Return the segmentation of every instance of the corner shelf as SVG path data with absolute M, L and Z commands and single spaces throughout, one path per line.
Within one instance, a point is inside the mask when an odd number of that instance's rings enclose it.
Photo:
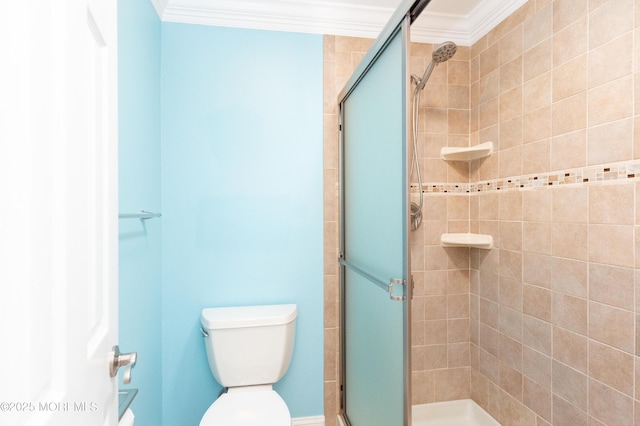
M 485 249 L 492 249 L 493 241 L 492 235 L 466 233 L 447 233 L 441 235 L 441 245 L 444 247 L 465 247 Z
M 459 147 L 443 147 L 441 150 L 441 158 L 446 161 L 470 161 L 490 156 L 493 152 L 493 142 L 486 142 L 475 146 L 463 148 Z

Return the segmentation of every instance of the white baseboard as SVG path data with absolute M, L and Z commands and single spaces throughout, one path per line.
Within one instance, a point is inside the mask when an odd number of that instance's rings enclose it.
M 324 416 L 314 416 L 312 417 L 301 417 L 292 419 L 292 426 L 324 426 L 325 424 Z

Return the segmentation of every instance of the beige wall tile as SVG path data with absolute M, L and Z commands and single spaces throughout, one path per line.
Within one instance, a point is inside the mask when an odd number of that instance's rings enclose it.
M 527 283 L 547 288 L 551 288 L 551 280 L 553 264 L 553 258 L 549 256 L 530 253 L 523 253 L 523 281 Z
M 545 189 L 534 189 L 532 190 L 523 191 L 523 220 L 527 221 L 550 222 L 551 220 L 552 206 L 552 192 Z
M 499 247 L 504 249 L 520 251 L 522 250 L 522 241 L 523 237 L 522 230 L 522 222 L 501 221 L 499 224 L 500 239 L 500 243 Z
M 593 224 L 607 224 L 630 225 L 634 225 L 634 208 L 635 184 L 622 184 L 620 185 L 608 185 L 604 186 L 598 185 L 589 187 L 589 222 Z
M 470 93 L 468 85 L 448 85 L 448 105 L 447 103 L 448 108 L 467 109 L 468 111 L 470 104 Z M 469 118 L 467 116 L 467 121 Z
M 633 0 L 610 0 L 601 7 L 592 11 L 589 16 L 589 45 L 593 48 L 609 41 L 633 29 L 634 27 L 634 9 Z
M 555 32 L 553 38 L 553 65 L 557 67 L 568 61 L 587 53 L 588 49 L 588 38 L 584 35 L 588 33 L 588 19 L 584 17 L 558 32 Z M 569 3 L 575 0 L 564 0 L 565 3 Z M 578 0 L 578 2 L 582 2 L 586 0 Z
M 518 371 L 522 371 L 522 343 L 519 342 L 503 334 L 499 334 L 499 356 L 500 360 Z
M 522 193 L 518 191 L 512 191 L 508 192 L 503 192 L 499 194 L 499 220 L 507 220 L 518 221 L 522 220 Z
M 519 116 L 522 114 L 522 87 L 517 87 L 513 89 L 503 93 L 500 97 L 500 121 L 506 121 Z
M 517 324 L 513 326 L 517 329 L 517 335 L 511 336 L 520 340 L 520 335 L 521 333 L 519 324 L 522 319 L 514 317 L 507 312 L 503 312 L 502 309 L 510 308 L 519 313 L 522 313 L 523 295 L 523 288 L 520 280 L 516 280 L 502 277 L 500 277 L 499 284 L 499 296 L 498 301 L 500 304 L 500 310 L 501 322 L 503 319 L 503 314 L 507 315 L 508 319 Z M 504 327 L 500 327 L 500 331 L 505 332 Z
M 588 95 L 588 115 L 589 125 L 593 126 L 631 117 L 633 112 L 633 91 L 629 89 L 633 86 L 633 77 L 630 75 L 622 78 L 589 90 Z
M 552 36 L 553 32 L 553 9 L 552 5 L 548 5 L 539 9 L 538 9 L 536 13 L 528 18 L 524 23 L 524 33 L 523 37 L 524 49 L 527 50 L 539 43 Z
M 607 425 L 629 426 L 633 425 L 633 400 L 621 393 L 609 387 L 604 385 L 596 380 L 589 379 L 589 414 Z
M 588 133 L 587 156 L 589 165 L 601 164 L 632 159 L 633 147 L 633 119 L 627 119 L 591 128 L 589 129 Z
M 470 83 L 469 64 L 468 60 L 459 60 L 458 53 L 462 51 L 459 46 L 459 51 L 457 52 L 456 57 L 452 58 L 448 63 L 448 70 L 447 83 L 450 85 L 460 85 L 468 87 L 469 83 Z
M 516 251 L 512 251 L 500 249 L 499 274 L 502 277 L 520 280 L 522 279 L 522 252 Z
M 486 326 L 480 323 L 479 328 L 479 346 L 484 350 L 495 357 L 499 356 L 499 335 L 498 331 L 492 328 Z
M 552 322 L 552 311 L 551 306 L 552 294 L 550 290 L 540 287 L 525 284 L 523 288 L 523 313 L 527 314 L 547 322 Z
M 469 294 L 453 294 L 447 296 L 448 311 L 447 316 L 448 319 L 462 319 L 469 318 Z
M 507 121 L 501 122 L 499 126 L 500 136 L 500 147 L 502 151 L 522 145 L 523 141 L 523 120 L 521 115 Z
M 552 223 L 552 254 L 558 257 L 562 257 L 579 260 L 589 260 L 589 228 L 587 224 L 571 223 Z
M 500 51 L 499 44 L 495 43 L 483 51 L 480 55 L 480 77 L 482 78 L 486 76 L 493 71 L 499 68 L 500 64 Z
M 539 416 L 551 422 L 552 400 L 552 395 L 550 387 L 545 387 L 526 377 L 523 378 L 523 403 L 532 410 Z M 541 425 L 540 421 L 536 421 L 536 425 Z
M 522 374 L 505 363 L 500 363 L 500 387 L 509 394 L 515 398 L 519 401 L 523 400 L 522 399 Z
M 546 388 L 551 389 L 551 368 L 552 364 L 551 357 L 550 357 L 526 346 L 523 346 L 523 374 L 529 379 Z
M 469 318 L 465 319 L 451 319 L 447 321 L 447 343 L 461 343 L 469 341 L 469 335 L 470 331 L 469 326 Z
M 525 82 L 529 80 L 537 77 L 551 70 L 553 65 L 553 46 L 552 39 L 550 38 L 527 50 L 523 56 L 523 78 Z
M 553 2 L 553 28 L 554 32 L 557 32 L 581 18 L 587 15 L 587 0 L 557 0 Z
M 523 93 L 523 109 L 525 113 L 533 111 L 551 105 L 552 81 L 552 72 L 547 72 L 534 79 L 528 81 L 524 84 Z
M 589 225 L 589 261 L 613 265 L 630 267 L 634 267 L 634 230 L 632 225 Z
M 586 223 L 588 220 L 589 208 L 588 197 L 588 188 L 584 187 L 567 187 L 565 188 L 556 188 L 552 190 L 552 206 L 553 212 L 552 221 L 558 223 Z
M 447 345 L 447 352 L 448 368 L 470 367 L 470 345 L 467 341 L 463 343 L 456 343 Z
M 586 298 L 588 294 L 588 263 L 580 261 L 556 257 L 552 260 L 552 271 L 551 286 L 553 290 L 579 297 Z
M 448 86 L 445 84 L 437 84 L 430 82 L 425 85 L 423 92 L 422 91 L 420 98 L 420 107 L 437 108 L 448 108 Z
M 552 114 L 553 112 L 552 107 L 544 107 L 525 114 L 523 121 L 523 142 L 528 143 L 545 139 L 545 140 L 550 138 L 552 134 L 553 118 Z
M 542 254 L 551 254 L 551 223 L 547 222 L 525 222 L 523 225 L 523 240 L 522 247 L 523 251 Z
M 447 296 L 426 296 L 424 299 L 425 314 L 424 316 L 425 320 L 443 319 L 447 318 Z
M 527 315 L 523 315 L 523 344 L 544 354 L 551 356 L 552 354 L 552 328 L 551 324 L 533 317 Z
M 499 177 L 505 178 L 510 177 L 518 176 L 522 175 L 523 156 L 523 148 L 521 144 L 507 149 L 502 150 L 498 153 L 499 159 Z
M 435 397 L 434 382 L 434 371 L 414 371 L 412 374 L 412 382 L 413 386 L 412 399 L 412 404 L 423 404 L 433 402 Z
M 586 299 L 576 297 L 556 292 L 554 292 L 552 304 L 553 314 L 553 324 L 579 334 L 587 335 L 588 314 L 587 303 Z
M 487 101 L 480 104 L 479 111 L 479 128 L 482 129 L 497 124 L 499 121 L 499 113 L 500 103 L 498 97 L 495 97 Z
M 635 318 L 632 312 L 616 308 L 596 302 L 589 302 L 589 337 L 598 341 L 609 345 L 629 353 L 634 353 L 635 349 L 634 340 L 635 336 L 634 331 Z
M 440 370 L 435 371 L 435 401 L 445 401 L 469 398 L 470 392 L 470 368 L 464 367 L 465 368 L 460 368 Z
M 586 374 L 588 366 L 588 343 L 589 339 L 581 334 L 577 334 L 559 327 L 553 327 L 553 359 L 581 372 Z
M 589 266 L 589 299 L 624 309 L 630 310 L 634 310 L 634 269 L 616 267 L 612 266 L 592 263 Z
M 523 54 L 523 25 L 519 25 L 505 35 L 500 41 L 500 60 L 501 64 L 507 63 Z
M 587 411 L 588 395 L 588 380 L 587 376 L 559 362 L 553 361 L 553 367 L 552 386 L 554 394 L 559 396 L 571 404 L 584 411 Z
M 464 109 L 448 109 L 448 134 L 460 134 L 467 135 L 469 132 L 469 111 Z
M 479 309 L 479 318 L 483 325 L 494 328 L 494 329 L 498 329 L 499 325 L 499 310 L 500 308 L 498 303 L 484 298 L 480 298 Z
M 588 419 L 586 411 L 580 409 L 574 405 L 561 398 L 554 394 L 553 399 L 553 418 L 555 423 L 559 425 L 584 425 L 588 424 Z
M 633 72 L 633 55 L 629 55 L 629 52 L 633 51 L 633 34 L 630 32 L 616 39 L 590 51 L 588 57 L 588 87 L 592 88 L 629 75 Z
M 552 108 L 552 134 L 555 136 L 584 129 L 587 123 L 587 94 L 583 92 L 567 98 L 554 102 Z
M 627 395 L 633 396 L 634 376 L 634 360 L 632 355 L 602 344 L 592 340 L 589 344 L 589 376 Z
M 500 73 L 499 84 L 500 92 L 504 92 L 521 86 L 523 81 L 523 57 L 521 56 L 501 66 Z
M 523 174 L 529 174 L 542 173 L 551 171 L 550 164 L 550 139 L 545 139 L 539 141 L 528 143 L 523 146 Z
M 425 346 L 425 357 L 424 370 L 432 370 L 446 368 L 447 366 L 447 347 L 446 343 L 441 345 L 431 345 Z
M 447 323 L 445 318 L 440 320 L 428 320 L 424 322 L 424 345 L 442 345 L 446 344 L 447 328 Z
M 587 58 L 592 56 L 585 54 L 554 68 L 552 81 L 553 91 L 552 101 L 557 101 L 577 94 L 587 89 Z
M 580 131 L 569 133 L 554 137 L 551 142 L 551 157 L 550 161 L 551 165 L 551 170 L 559 170 L 571 168 L 582 167 L 587 164 L 587 133 L 585 129 Z
M 501 395 L 499 416 L 498 418 L 501 424 L 531 426 L 535 426 L 535 414 L 513 397 L 503 392 Z

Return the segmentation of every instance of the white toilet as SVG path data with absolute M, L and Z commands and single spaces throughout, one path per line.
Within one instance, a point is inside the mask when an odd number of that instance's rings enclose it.
M 200 426 L 292 426 L 290 413 L 283 399 L 273 390 L 272 385 L 281 379 L 287 371 L 293 353 L 297 308 L 296 304 L 239 307 L 209 308 L 202 310 L 201 321 L 205 338 L 205 346 L 210 368 L 217 382 L 227 389 L 208 409 L 200 422 Z

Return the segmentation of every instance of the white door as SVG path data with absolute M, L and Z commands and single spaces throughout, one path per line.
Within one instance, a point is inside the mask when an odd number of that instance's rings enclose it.
M 117 338 L 117 76 L 116 0 L 21 0 L 3 3 L 0 25 L 0 425 L 95 426 L 117 424 L 117 382 L 109 373 L 109 354 Z

